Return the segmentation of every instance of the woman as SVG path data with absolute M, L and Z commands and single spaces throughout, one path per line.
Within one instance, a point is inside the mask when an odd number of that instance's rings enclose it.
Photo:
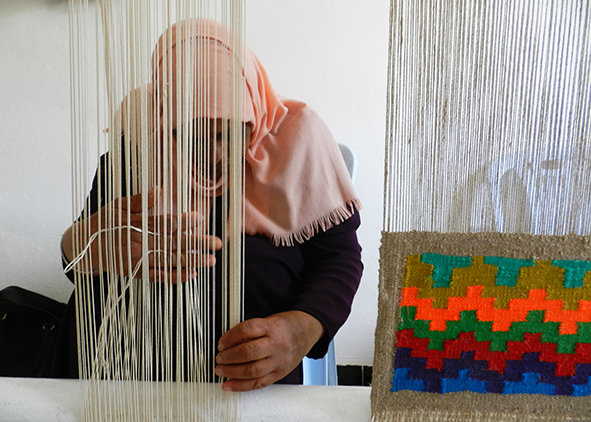
M 244 391 L 259 388 L 275 383 L 302 383 L 301 359 L 305 356 L 320 358 L 326 353 L 329 343 L 348 316 L 362 273 L 361 250 L 355 233 L 360 223 L 358 211 L 362 206 L 356 196 L 338 147 L 325 125 L 313 110 L 303 103 L 281 97 L 275 93 L 263 68 L 252 52 L 245 46 L 241 54 L 242 84 L 245 105 L 239 112 L 223 105 L 228 87 L 221 76 L 239 55 L 230 48 L 230 32 L 219 23 L 202 19 L 192 19 L 177 24 L 163 34 L 154 53 L 154 101 L 167 132 L 174 137 L 173 148 L 181 148 L 175 137 L 187 121 L 197 122 L 220 141 L 215 151 L 209 152 L 213 164 L 208 171 L 191 173 L 194 181 L 205 174 L 218 201 L 224 195 L 219 188 L 221 153 L 226 127 L 238 117 L 242 124 L 246 149 L 244 233 L 245 320 L 222 335 L 217 345 L 215 375 L 227 378 L 222 387 L 226 391 Z M 179 117 L 175 107 L 177 92 L 188 92 L 178 87 L 176 63 L 186 64 L 197 58 L 210 57 L 208 77 L 197 75 L 195 87 L 191 88 L 193 104 L 190 116 Z M 169 207 L 164 215 L 153 219 L 166 219 L 172 227 L 196 227 L 200 221 L 195 212 L 178 213 Z M 141 227 L 141 194 L 120 198 L 118 204 L 132 216 L 126 223 Z M 98 187 L 106 181 L 95 181 L 89 203 L 91 224 L 109 205 L 98 197 Z M 209 253 L 204 265 L 216 265 L 215 251 L 221 248 L 220 232 L 216 235 L 200 236 L 200 240 Z M 133 231 L 131 250 L 138 252 L 123 268 L 134 268 L 141 258 L 141 236 Z M 65 260 L 70 261 L 77 255 L 69 229 L 63 237 L 62 248 Z M 195 275 L 192 268 L 176 268 L 181 273 L 165 274 L 172 280 L 186 281 Z M 150 276 L 157 280 L 165 271 L 155 259 L 150 259 Z M 148 206 L 157 208 L 159 192 L 155 190 L 148 195 Z M 190 251 L 176 250 L 180 262 L 187 262 Z M 93 270 L 99 269 L 99 261 L 91 263 Z M 195 190 L 203 189 L 202 181 L 195 184 Z M 91 248 L 99 248 L 96 241 Z

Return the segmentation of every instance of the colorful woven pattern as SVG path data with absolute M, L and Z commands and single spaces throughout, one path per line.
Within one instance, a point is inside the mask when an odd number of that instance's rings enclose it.
M 407 257 L 400 304 L 400 323 L 396 338 L 396 353 L 392 391 L 408 390 L 437 393 L 467 391 L 485 393 L 591 396 L 591 261 L 531 260 L 483 256 L 463 257 L 429 253 Z

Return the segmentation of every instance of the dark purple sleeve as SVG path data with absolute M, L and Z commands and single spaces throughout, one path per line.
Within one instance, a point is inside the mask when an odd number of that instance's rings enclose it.
M 100 157 L 99 164 L 101 171 L 97 170 L 95 174 L 90 192 L 86 199 L 85 207 L 78 218 L 78 220 L 89 217 L 96 212 L 106 204 L 106 200 L 104 196 L 107 190 L 107 186 L 105 178 L 108 171 L 108 152 Z M 74 270 L 71 270 L 65 274 L 70 281 L 74 284 Z M 62 252 L 62 264 L 64 270 L 69 263 L 64 260 L 65 259 Z M 98 280 L 98 275 L 97 277 L 93 277 L 93 279 Z M 122 186 L 126 186 L 124 182 Z M 101 192 L 100 198 L 99 196 L 99 192 Z M 120 174 L 125 174 L 125 171 Z
M 349 316 L 354 296 L 359 286 L 363 268 L 361 257 L 361 248 L 358 242 L 356 231 L 360 224 L 359 214 L 355 213 L 350 218 L 338 225 L 326 231 L 316 235 L 302 245 L 302 251 L 308 267 L 307 274 L 303 281 L 302 289 L 292 309 L 303 311 L 315 317 L 324 325 L 326 332 L 323 338 L 309 351 L 308 358 L 320 358 L 324 356 L 333 337 Z

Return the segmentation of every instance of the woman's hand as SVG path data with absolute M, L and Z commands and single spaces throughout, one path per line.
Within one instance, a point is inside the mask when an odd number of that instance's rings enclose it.
M 217 365 L 215 371 L 216 375 L 228 378 L 221 387 L 227 391 L 246 391 L 265 387 L 279 380 L 289 374 L 301 361 L 314 345 L 324 335 L 324 327 L 317 319 L 302 311 L 288 311 L 260 319 L 251 319 L 243 322 L 231 329 L 222 336 L 218 344 L 219 353 L 216 358 Z
M 143 252 L 142 223 L 142 193 L 132 196 L 118 199 L 107 205 L 86 220 L 79 221 L 67 230 L 62 239 L 62 247 L 64 254 L 69 261 L 73 261 L 84 249 L 96 233 L 101 233 L 94 237 L 80 264 L 74 266 L 74 270 L 91 269 L 94 274 L 104 271 L 126 276 L 142 276 L 142 266 L 147 262 L 149 267 L 149 277 L 151 281 L 182 282 L 190 280 L 197 275 L 195 267 L 215 265 L 215 257 L 211 252 L 221 248 L 221 240 L 215 236 L 195 234 L 202 232 L 203 218 L 200 214 L 193 212 L 177 215 L 147 216 L 148 248 L 147 258 Z M 157 201 L 158 190 L 151 190 L 147 199 L 148 209 L 152 209 Z M 190 246 L 199 246 L 198 251 Z

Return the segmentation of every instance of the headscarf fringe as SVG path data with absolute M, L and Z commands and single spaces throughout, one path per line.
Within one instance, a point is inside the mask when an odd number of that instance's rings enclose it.
M 361 201 L 357 198 L 349 201 L 344 205 L 333 210 L 329 213 L 299 230 L 296 232 L 285 235 L 272 235 L 271 240 L 274 246 L 293 246 L 297 243 L 303 243 L 310 239 L 320 231 L 326 231 L 350 218 L 354 213 L 356 211 L 360 211 L 362 207 Z

